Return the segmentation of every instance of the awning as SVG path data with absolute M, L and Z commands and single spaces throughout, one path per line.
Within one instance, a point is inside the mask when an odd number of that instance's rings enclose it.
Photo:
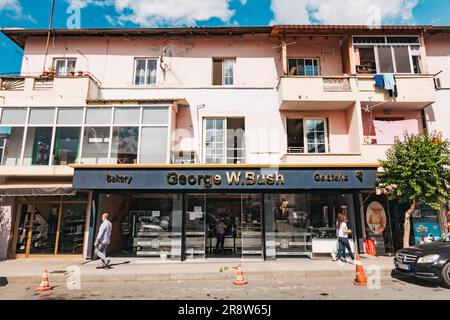
M 72 183 L 21 183 L 19 184 L 0 184 L 0 196 L 53 196 L 74 195 L 76 194 L 76 190 L 72 188 Z

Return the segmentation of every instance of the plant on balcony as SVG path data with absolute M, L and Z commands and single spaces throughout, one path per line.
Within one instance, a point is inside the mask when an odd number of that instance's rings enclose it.
M 409 243 L 411 226 L 411 217 L 418 203 L 429 206 L 434 209 L 439 211 L 442 204 L 449 198 L 450 194 L 448 186 L 450 182 L 450 142 L 442 139 L 440 134 L 434 132 L 430 134 L 426 132 L 418 135 L 413 135 L 405 134 L 403 142 L 397 138 L 394 145 L 387 152 L 387 160 L 380 161 L 382 172 L 378 177 L 377 185 L 390 199 L 409 204 L 409 208 L 405 213 L 403 244 L 404 247 L 408 247 Z

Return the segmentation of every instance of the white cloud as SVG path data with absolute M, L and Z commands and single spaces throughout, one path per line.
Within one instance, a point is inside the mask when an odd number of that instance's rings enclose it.
M 0 12 L 3 11 L 8 11 L 12 12 L 16 14 L 21 14 L 22 12 L 22 8 L 18 0 L 0 0 Z
M 131 22 L 143 26 L 178 25 L 195 25 L 197 21 L 205 21 L 213 18 L 217 18 L 228 23 L 235 12 L 230 7 L 230 2 L 238 2 L 242 5 L 246 4 L 248 0 L 67 0 L 68 4 L 83 8 L 89 5 L 106 6 L 113 6 L 117 14 L 117 17 L 108 16 L 106 19 L 112 23 L 120 24 Z
M 273 24 L 308 24 L 317 22 L 324 24 L 349 24 L 376 25 L 390 23 L 394 24 L 401 23 L 413 23 L 413 10 L 420 0 L 325 0 L 272 0 L 271 7 L 274 14 Z
M 25 14 L 23 13 L 23 9 L 19 1 L 20 0 L 0 0 L 0 13 L 5 12 L 7 12 L 11 18 L 16 19 L 21 19 L 28 20 L 34 23 L 37 23 L 30 14 Z

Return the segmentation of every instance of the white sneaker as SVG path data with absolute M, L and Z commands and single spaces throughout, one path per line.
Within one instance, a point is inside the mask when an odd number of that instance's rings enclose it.
M 332 259 L 333 261 L 337 261 L 337 257 L 335 252 L 333 252 L 331 253 Z

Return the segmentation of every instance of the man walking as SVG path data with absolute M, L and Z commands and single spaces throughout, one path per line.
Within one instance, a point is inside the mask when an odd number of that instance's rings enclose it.
M 102 223 L 100 226 L 98 234 L 96 239 L 94 243 L 95 248 L 95 254 L 101 259 L 103 268 L 107 268 L 109 266 L 110 260 L 106 258 L 106 250 L 110 242 L 111 233 L 112 229 L 112 225 L 109 219 L 109 213 L 103 213 L 102 218 Z

